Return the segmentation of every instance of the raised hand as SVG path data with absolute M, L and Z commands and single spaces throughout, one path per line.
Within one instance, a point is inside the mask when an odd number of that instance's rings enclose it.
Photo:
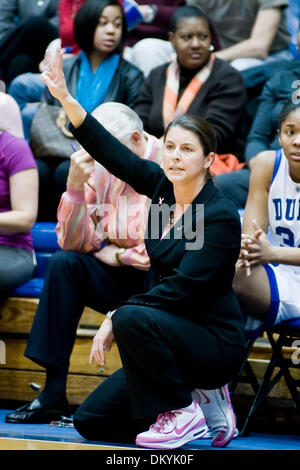
M 69 94 L 66 83 L 62 67 L 63 56 L 63 52 L 61 48 L 57 47 L 53 60 L 51 57 L 50 51 L 46 51 L 45 56 L 45 60 L 47 68 L 47 71 L 44 71 L 41 75 L 41 79 L 47 86 L 51 95 L 57 99 L 62 102 L 68 98 Z
M 79 102 L 75 100 L 69 92 L 66 83 L 62 67 L 63 53 L 60 47 L 58 47 L 55 53 L 54 60 L 52 60 L 49 51 L 46 51 L 46 59 L 48 70 L 41 74 L 41 79 L 47 86 L 52 96 L 59 100 L 67 115 L 70 121 L 75 128 L 81 125 L 85 118 L 87 113 L 82 107 Z

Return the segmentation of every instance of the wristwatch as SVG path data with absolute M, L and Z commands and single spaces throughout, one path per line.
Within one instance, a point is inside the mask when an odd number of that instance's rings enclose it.
M 126 250 L 125 248 L 121 248 L 121 249 L 117 251 L 115 255 L 119 265 L 121 266 L 125 265 L 124 264 L 121 259 L 120 257 Z

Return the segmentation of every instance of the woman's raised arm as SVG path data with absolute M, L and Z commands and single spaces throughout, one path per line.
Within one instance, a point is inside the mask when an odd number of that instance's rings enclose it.
M 47 86 L 52 96 L 59 100 L 67 115 L 70 121 L 75 128 L 80 126 L 84 120 L 87 114 L 78 101 L 75 100 L 69 92 L 66 83 L 62 67 L 63 54 L 61 48 L 58 46 L 53 60 L 50 55 L 49 51 L 46 51 L 45 57 L 48 70 L 41 74 L 41 79 Z

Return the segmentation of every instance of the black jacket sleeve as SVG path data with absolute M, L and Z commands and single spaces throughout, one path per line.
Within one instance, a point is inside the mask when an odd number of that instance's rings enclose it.
M 74 136 L 86 151 L 97 161 L 115 176 L 129 184 L 136 192 L 147 196 L 151 199 L 157 185 L 160 179 L 163 175 L 163 171 L 158 164 L 144 159 L 140 158 L 127 147 L 121 143 L 113 136 L 92 116 L 88 114 L 83 122 L 77 129 L 70 125 L 70 129 Z

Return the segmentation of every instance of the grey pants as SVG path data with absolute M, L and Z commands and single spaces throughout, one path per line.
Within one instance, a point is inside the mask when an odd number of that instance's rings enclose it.
M 7 294 L 13 289 L 19 285 L 29 280 L 33 275 L 35 267 L 33 256 L 28 250 L 16 247 L 4 245 L 0 245 L 0 296 L 2 297 Z

